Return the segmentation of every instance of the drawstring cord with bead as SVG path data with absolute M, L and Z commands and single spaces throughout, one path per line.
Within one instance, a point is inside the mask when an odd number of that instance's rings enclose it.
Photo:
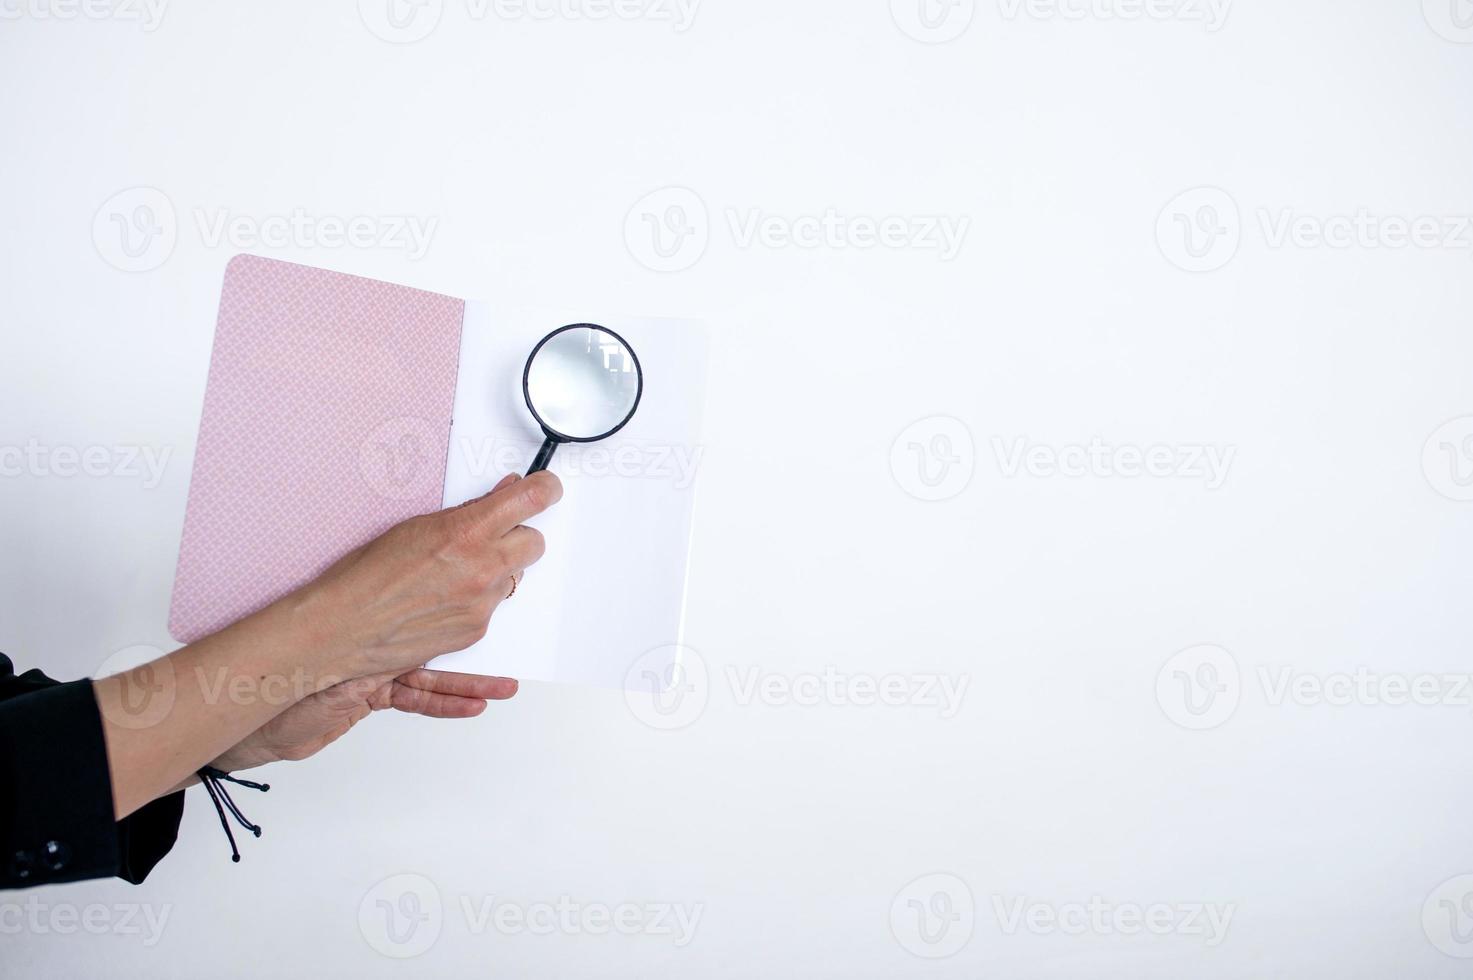
M 226 816 L 227 810 L 243 828 L 249 831 L 258 839 L 263 829 L 246 818 L 232 799 L 220 781 L 224 780 L 248 788 L 264 792 L 269 791 L 270 785 L 237 778 L 222 770 L 207 765 L 197 772 L 214 805 L 231 847 L 232 861 L 237 863 L 242 859 Z

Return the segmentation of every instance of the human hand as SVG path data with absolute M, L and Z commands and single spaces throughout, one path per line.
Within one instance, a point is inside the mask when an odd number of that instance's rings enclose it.
M 390 709 L 437 718 L 470 718 L 481 714 L 489 700 L 506 700 L 517 694 L 517 680 L 432 670 L 418 668 L 399 675 L 368 676 L 346 681 L 309 696 L 291 706 L 210 764 L 229 773 L 280 761 L 298 761 L 310 757 L 333 742 L 374 711 Z
M 283 601 L 323 652 L 326 673 L 341 678 L 396 676 L 439 655 L 464 649 L 484 637 L 493 611 L 510 594 L 526 568 L 539 559 L 546 549 L 542 534 L 520 523 L 548 508 L 562 497 L 561 483 L 554 474 L 541 472 L 524 479 L 510 475 L 483 497 L 455 508 L 407 520 L 337 562 L 316 580 Z
M 407 520 L 337 562 L 315 581 L 226 628 L 140 667 L 92 682 L 106 741 L 115 817 L 119 820 L 191 779 L 198 768 L 214 759 L 238 768 L 274 757 L 308 756 L 341 735 L 376 706 L 422 705 L 422 713 L 454 715 L 468 706 L 432 697 L 440 693 L 473 700 L 508 695 L 497 679 L 445 680 L 462 676 L 417 670 L 436 656 L 466 648 L 484 636 L 493 611 L 545 549 L 542 534 L 520 523 L 548 508 L 562 497 L 561 483 L 543 471 L 523 480 L 510 475 L 483 497 L 457 508 Z M 163 717 L 139 727 L 126 706 L 134 689 L 154 690 L 157 671 L 171 679 Z M 357 688 L 340 687 L 358 678 L 370 679 Z M 295 714 L 288 712 L 297 702 L 310 702 Z

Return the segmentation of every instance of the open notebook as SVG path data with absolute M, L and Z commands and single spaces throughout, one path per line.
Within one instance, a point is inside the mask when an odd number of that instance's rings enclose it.
M 605 312 L 507 308 L 253 256 L 237 256 L 227 265 L 174 589 L 169 631 L 183 643 L 202 637 L 298 588 L 346 553 L 404 519 L 480 496 L 507 472 L 524 472 L 543 437 L 523 402 L 520 383 L 526 357 L 541 336 L 569 322 L 598 322 L 622 334 L 638 353 L 646 376 L 643 400 L 631 423 L 606 442 L 560 447 L 551 467 L 565 482 L 564 500 L 531 523 L 547 534 L 548 554 L 528 572 L 514 599 L 501 605 L 483 642 L 435 662 L 436 667 L 528 679 L 625 687 L 636 662 L 647 677 L 651 656 L 676 658 L 682 642 L 686 571 L 701 450 L 700 421 L 707 353 L 707 333 L 697 322 L 611 316 Z

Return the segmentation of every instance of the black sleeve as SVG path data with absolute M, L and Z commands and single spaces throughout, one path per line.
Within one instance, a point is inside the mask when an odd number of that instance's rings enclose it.
M 113 876 L 138 884 L 174 845 L 183 808 L 183 791 L 152 802 L 121 821 L 114 821 L 111 782 L 102 723 L 90 680 L 59 684 L 34 669 L 16 677 L 9 659 L 0 654 L 0 889 Z

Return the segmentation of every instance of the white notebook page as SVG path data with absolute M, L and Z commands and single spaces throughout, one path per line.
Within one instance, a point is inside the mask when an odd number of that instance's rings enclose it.
M 684 596 L 697 481 L 702 453 L 700 430 L 708 345 L 706 328 L 693 321 L 641 319 L 552 310 L 506 309 L 473 300 L 466 307 L 444 496 L 447 508 L 483 494 L 507 472 L 524 473 L 543 438 L 525 403 L 520 385 L 527 355 L 545 334 L 568 323 L 596 322 L 623 335 L 638 356 L 644 373 L 644 391 L 636 416 L 618 433 L 601 443 L 561 445 L 550 468 L 564 481 L 564 498 L 552 510 L 528 522 L 543 531 L 548 545 L 545 557 L 528 571 L 515 596 L 498 607 L 486 638 L 468 650 L 438 658 L 432 666 L 442 669 L 617 688 L 649 689 L 650 651 L 667 650 L 654 659 L 676 658 L 683 636 Z

